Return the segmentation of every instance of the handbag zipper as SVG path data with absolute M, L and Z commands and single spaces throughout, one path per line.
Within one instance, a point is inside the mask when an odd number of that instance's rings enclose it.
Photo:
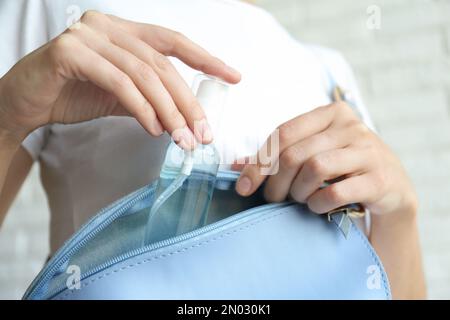
M 254 214 L 264 211 L 270 211 L 274 209 L 285 207 L 293 204 L 289 202 L 284 202 L 282 203 L 268 204 L 246 210 L 240 213 L 227 218 L 212 224 L 178 236 L 164 240 L 142 247 L 126 252 L 99 265 L 82 274 L 81 279 L 85 279 L 92 275 L 97 273 L 113 265 L 121 262 L 133 257 L 137 256 L 182 242 L 210 232 L 218 229 Z M 49 294 L 48 297 L 50 299 L 65 290 L 66 286 L 62 285 Z
M 68 261 L 71 256 L 81 248 L 101 231 L 135 205 L 136 203 L 152 196 L 156 186 L 156 181 L 150 185 L 136 192 L 101 210 L 87 223 L 77 233 L 79 236 L 68 241 L 55 255 L 46 266 L 39 274 L 24 294 L 24 299 L 32 299 L 37 295 L 60 268 Z M 151 250 L 155 250 L 208 232 L 230 223 L 246 217 L 261 210 L 270 209 L 285 206 L 291 203 L 286 202 L 266 205 L 246 210 L 241 213 L 212 224 L 190 232 L 140 248 L 131 251 L 124 255 L 122 255 L 98 266 L 82 276 L 83 279 L 109 265 L 119 262 L 118 258 L 122 260 Z M 235 181 L 239 175 L 237 171 L 223 170 L 218 173 L 218 179 L 225 182 L 231 182 Z M 91 223 L 112 209 L 116 211 L 95 227 L 89 230 Z
M 140 194 L 136 194 L 134 198 L 130 202 L 126 202 L 126 198 L 122 200 L 124 202 L 122 207 L 121 207 L 114 213 L 90 231 L 80 240 L 76 238 L 71 240 L 67 243 L 68 247 L 62 248 L 60 252 L 57 253 L 47 267 L 43 269 L 37 277 L 38 282 L 34 285 L 32 284 L 25 294 L 23 299 L 32 299 L 53 276 L 60 267 L 67 261 L 66 257 L 70 256 L 81 248 L 90 240 L 107 226 L 137 203 L 139 201 L 143 200 L 151 195 L 156 186 L 154 183 L 148 187 L 144 187 Z M 99 211 L 99 212 L 93 219 L 104 214 L 108 211 L 114 209 L 114 205 L 111 207 L 107 207 Z M 86 223 L 85 228 L 89 227 L 90 223 Z M 82 227 L 79 232 L 84 231 Z M 74 245 L 70 246 L 74 241 Z

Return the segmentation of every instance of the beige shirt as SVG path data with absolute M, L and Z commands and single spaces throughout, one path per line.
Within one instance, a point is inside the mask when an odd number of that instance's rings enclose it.
M 4 73 L 22 56 L 65 29 L 68 18 L 66 12 L 69 5 L 78 5 L 82 10 L 95 9 L 139 21 L 162 25 L 182 32 L 217 56 L 242 72 L 243 81 L 231 89 L 229 98 L 222 114 L 220 129 L 214 128 L 217 146 L 224 153 L 238 157 L 253 154 L 278 125 L 298 115 L 330 102 L 325 69 L 330 67 L 339 84 L 352 92 L 366 121 L 371 124 L 366 110 L 362 107 L 352 73 L 348 65 L 339 54 L 331 50 L 306 45 L 296 41 L 266 12 L 256 7 L 237 1 L 225 0 L 161 0 L 149 1 L 129 0 L 91 1 L 87 0 L 31 1 L 27 2 L 17 0 L 0 2 L 0 36 L 9 43 L 0 53 L 0 75 Z M 148 135 L 134 119 L 122 117 L 109 117 L 74 125 L 53 124 L 36 130 L 24 141 L 23 146 L 40 163 L 42 183 L 46 192 L 51 213 L 51 251 L 53 252 L 88 219 L 103 207 L 123 196 L 151 182 L 158 177 L 168 137 L 154 138 Z M 195 72 L 177 61 L 173 60 L 176 67 L 188 83 L 192 82 Z M 7 20 L 13 23 L 13 33 L 5 31 L 3 24 Z

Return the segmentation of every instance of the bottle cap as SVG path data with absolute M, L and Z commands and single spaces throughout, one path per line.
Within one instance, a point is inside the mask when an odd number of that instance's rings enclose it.
M 228 95 L 229 85 L 221 80 L 217 78 L 211 76 L 205 75 L 200 75 L 201 79 L 195 79 L 198 80 L 198 88 L 196 94 L 197 99 L 205 113 L 206 113 L 207 119 L 213 131 L 217 130 L 226 100 Z

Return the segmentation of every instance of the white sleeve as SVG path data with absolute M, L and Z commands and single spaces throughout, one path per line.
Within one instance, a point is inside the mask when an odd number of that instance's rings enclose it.
M 40 153 L 44 147 L 46 143 L 48 135 L 49 129 L 48 125 L 37 129 L 28 135 L 26 139 L 22 142 L 22 146 L 30 155 L 35 162 L 39 157 Z

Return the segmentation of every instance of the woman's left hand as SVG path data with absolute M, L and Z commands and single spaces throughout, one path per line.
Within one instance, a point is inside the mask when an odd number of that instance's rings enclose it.
M 252 195 L 267 178 L 264 191 L 265 199 L 274 202 L 283 201 L 289 196 L 296 201 L 307 204 L 311 210 L 317 213 L 324 213 L 350 203 L 361 203 L 374 214 L 378 215 L 396 212 L 415 212 L 417 205 L 416 195 L 411 183 L 399 160 L 382 140 L 362 122 L 348 105 L 342 102 L 338 102 L 314 110 L 291 120 L 278 127 L 278 135 L 271 135 L 271 139 L 279 136 L 279 151 L 271 155 L 271 170 L 278 168 L 277 172 L 268 175 L 260 160 L 252 161 L 245 165 L 234 164 L 234 169 L 243 169 L 236 187 L 238 193 L 244 196 Z M 275 141 L 268 140 L 254 159 L 260 159 L 262 155 L 267 153 L 267 147 Z M 322 189 L 324 182 L 337 181 Z

